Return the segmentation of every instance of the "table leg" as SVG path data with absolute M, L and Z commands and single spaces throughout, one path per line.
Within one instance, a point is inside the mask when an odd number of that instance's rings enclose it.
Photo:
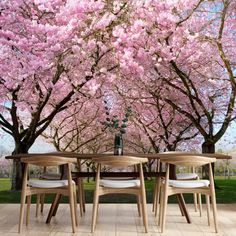
M 53 212 L 53 216 L 55 216 L 57 212 L 60 202 L 62 195 L 60 194 L 54 208 Z
M 184 211 L 181 204 L 180 203 L 180 202 L 177 196 L 176 195 L 176 199 L 179 206 L 179 208 L 181 212 L 182 216 L 185 216 Z
M 54 198 L 53 202 L 49 211 L 48 216 L 46 222 L 48 225 L 50 222 L 52 217 L 55 216 L 59 205 L 60 200 L 62 196 L 61 194 L 56 194 Z
M 191 220 L 187 210 L 185 202 L 182 194 L 178 194 L 176 195 L 177 199 L 181 212 L 186 219 L 188 223 L 191 223 Z

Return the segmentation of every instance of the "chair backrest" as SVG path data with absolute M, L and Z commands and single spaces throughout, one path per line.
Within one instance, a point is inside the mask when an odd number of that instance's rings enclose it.
M 45 156 L 39 155 L 33 155 L 33 156 L 21 158 L 21 162 L 34 165 L 41 166 L 57 166 L 72 163 L 76 163 L 77 159 L 75 158 L 70 158 L 58 156 L 49 155 Z
M 165 155 L 163 157 L 162 155 L 162 160 L 167 158 L 175 156 L 176 157 L 182 156 L 185 155 L 196 155 L 196 153 L 183 151 L 168 151 L 160 153 Z M 195 166 L 187 166 L 189 172 L 195 173 Z
M 178 156 L 168 157 L 162 160 L 162 162 L 169 164 L 184 166 L 192 166 L 196 167 L 197 166 L 201 166 L 212 163 L 216 162 L 216 158 L 207 157 L 203 156 L 191 156 L 185 155 L 187 156 L 182 155 L 184 156 Z
M 147 162 L 149 160 L 146 158 L 144 158 L 132 156 L 113 156 L 115 155 L 111 156 L 93 158 L 92 161 L 99 164 L 106 165 L 114 167 L 125 167 L 140 164 Z

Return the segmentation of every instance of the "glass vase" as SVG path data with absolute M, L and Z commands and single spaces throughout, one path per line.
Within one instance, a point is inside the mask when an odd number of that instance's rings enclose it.
M 122 134 L 118 133 L 119 134 L 115 134 L 114 145 L 114 155 L 123 155 L 123 141 Z

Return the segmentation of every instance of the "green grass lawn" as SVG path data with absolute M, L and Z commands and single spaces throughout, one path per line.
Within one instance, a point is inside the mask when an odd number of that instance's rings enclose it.
M 236 192 L 235 194 L 236 186 L 236 175 L 228 180 L 223 177 L 216 177 L 215 182 L 217 187 L 216 189 L 217 203 L 236 203 Z M 0 203 L 20 203 L 20 192 L 16 192 L 10 191 L 10 179 L 0 179 Z M 130 195 L 112 194 L 108 196 L 102 196 L 100 202 L 107 203 L 114 203 L 118 202 L 123 203 L 129 203 L 136 202 L 135 196 Z M 88 203 L 92 203 L 93 196 L 94 182 L 92 181 L 88 184 L 85 180 L 84 184 L 85 188 L 86 202 Z M 152 203 L 152 192 L 154 181 L 152 180 L 145 181 L 146 185 L 147 195 L 147 202 Z M 191 194 L 185 194 L 185 199 L 187 203 L 192 203 L 193 199 Z M 49 203 L 52 201 L 53 196 L 48 194 L 45 201 Z M 175 198 L 170 196 L 169 202 L 175 202 Z M 65 196 L 62 200 L 62 202 L 67 202 L 67 198 Z M 33 195 L 32 201 L 35 202 L 35 198 Z

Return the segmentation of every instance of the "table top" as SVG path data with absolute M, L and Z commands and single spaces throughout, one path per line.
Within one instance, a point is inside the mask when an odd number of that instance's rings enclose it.
M 189 152 L 183 153 L 174 153 L 169 153 L 125 153 L 124 155 L 130 156 L 141 157 L 151 159 L 160 159 L 160 160 L 168 157 L 177 156 L 203 156 L 215 158 L 218 160 L 227 160 L 232 159 L 232 157 L 228 155 L 216 153 L 203 153 L 205 154 L 199 153 L 187 153 Z M 49 153 L 38 153 L 18 154 L 4 157 L 7 159 L 11 159 L 15 160 L 19 159 L 23 157 L 38 156 L 61 156 L 70 158 L 85 159 L 89 160 L 96 157 L 96 158 L 114 155 L 109 153 L 95 154 L 80 154 L 69 152 L 51 152 Z

